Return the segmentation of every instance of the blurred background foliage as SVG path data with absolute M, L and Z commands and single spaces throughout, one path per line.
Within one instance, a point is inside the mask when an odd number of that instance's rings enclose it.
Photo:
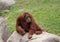
M 16 0 L 16 4 L 14 5 L 10 8 L 9 7 L 9 12 L 6 12 L 2 13 L 2 16 L 4 16 L 6 20 L 6 24 L 9 29 L 10 29 L 10 30 L 12 34 L 14 30 L 15 31 L 16 26 L 15 28 L 16 21 L 16 17 L 20 14 L 24 12 L 28 12 L 32 14 L 36 22 L 42 29 L 47 30 L 48 30 L 49 33 L 52 33 L 60 36 L 60 0 Z

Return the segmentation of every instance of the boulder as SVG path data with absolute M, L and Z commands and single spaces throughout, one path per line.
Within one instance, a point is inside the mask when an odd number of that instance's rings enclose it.
M 0 12 L 7 9 L 14 4 L 15 4 L 15 1 L 13 0 L 0 0 Z
M 0 36 L 0 42 L 4 42 L 3 41 Z
M 33 37 L 30 39 L 28 39 L 28 33 L 27 33 L 23 36 L 22 36 L 15 31 L 14 33 L 13 31 L 13 33 L 9 38 L 7 41 L 8 42 L 60 42 L 60 37 L 56 35 L 45 32 L 43 32 L 43 33 L 39 35 L 33 34 Z
M 0 17 L 0 42 L 6 42 L 9 36 L 10 36 L 10 32 L 8 28 L 7 28 L 5 24 L 5 20 L 4 17 Z

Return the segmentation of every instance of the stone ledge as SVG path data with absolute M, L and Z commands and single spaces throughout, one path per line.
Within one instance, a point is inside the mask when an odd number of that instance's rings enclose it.
M 15 31 L 9 38 L 7 41 L 8 42 L 60 42 L 60 37 L 56 35 L 45 32 L 41 33 L 43 34 L 38 35 L 34 34 L 32 38 L 30 39 L 27 38 L 28 34 L 28 33 L 23 36 L 20 35 Z
M 10 36 L 10 32 L 8 28 L 7 28 L 5 24 L 5 20 L 4 17 L 0 17 L 0 42 L 6 42 L 9 36 Z

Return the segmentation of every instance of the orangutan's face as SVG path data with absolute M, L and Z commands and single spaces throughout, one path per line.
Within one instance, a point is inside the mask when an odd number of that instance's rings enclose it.
M 25 14 L 24 19 L 25 17 L 26 22 L 29 23 L 31 22 L 31 18 L 29 14 Z

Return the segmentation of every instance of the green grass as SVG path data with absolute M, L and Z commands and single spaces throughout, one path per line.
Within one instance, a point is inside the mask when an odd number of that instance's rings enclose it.
M 8 13 L 4 13 L 2 14 L 6 19 L 6 24 L 9 29 L 10 27 L 11 34 L 14 30 L 15 31 L 16 26 L 15 28 L 16 19 L 17 15 L 18 15 L 26 11 L 27 12 L 33 13 L 32 14 L 35 20 L 39 26 L 46 30 L 47 28 L 48 30 L 48 32 L 51 33 L 56 34 L 60 36 L 60 0 L 32 0 L 34 1 L 30 0 L 15 0 L 17 1 L 15 5 L 11 7 L 9 12 Z

